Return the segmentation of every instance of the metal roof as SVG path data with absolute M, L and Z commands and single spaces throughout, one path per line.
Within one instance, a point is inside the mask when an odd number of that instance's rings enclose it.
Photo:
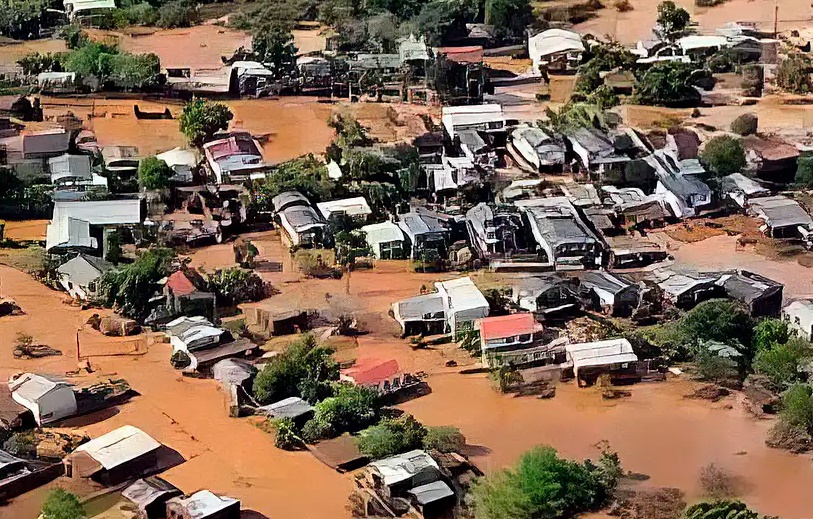
M 124 464 L 154 451 L 161 447 L 160 443 L 144 432 L 132 425 L 126 425 L 80 446 L 73 452 L 84 452 L 100 464 L 108 471 Z
M 414 450 L 409 452 L 386 458 L 370 463 L 370 467 L 377 471 L 381 476 L 386 486 L 391 486 L 401 482 L 409 480 L 416 475 L 426 471 L 436 471 L 439 475 L 439 467 L 437 463 L 429 454 L 421 450 Z
M 112 266 L 107 264 L 100 258 L 93 258 L 83 254 L 79 254 L 56 269 L 62 276 L 66 276 L 73 284 L 84 287 L 100 278 L 105 271 L 109 270 Z
M 30 373 L 26 373 L 13 380 L 9 380 L 8 386 L 13 395 L 21 397 L 30 402 L 36 402 L 44 396 L 55 390 L 64 388 L 73 391 L 71 387 L 67 382 L 53 377 Z
M 536 320 L 532 313 L 519 313 L 503 316 L 498 316 L 481 318 L 476 321 L 475 325 L 480 331 L 481 338 L 487 341 L 494 339 L 505 338 L 520 335 L 530 334 L 542 331 L 543 327 Z
M 230 497 L 217 495 L 208 490 L 201 490 L 185 498 L 181 497 L 172 498 L 168 503 L 175 503 L 181 506 L 189 515 L 190 519 L 204 519 L 214 515 L 236 504 L 240 504 L 239 500 Z
M 65 154 L 49 159 L 49 167 L 51 174 L 51 181 L 54 182 L 63 178 L 74 178 L 91 179 L 91 163 L 89 155 L 78 155 Z
M 397 318 L 403 321 L 420 320 L 425 320 L 437 318 L 442 318 L 444 315 L 444 308 L 443 299 L 438 293 L 430 293 L 406 299 L 396 302 L 393 306 L 394 312 Z
M 214 326 L 209 320 L 202 316 L 195 316 L 191 317 L 183 316 L 169 322 L 166 326 L 166 330 L 172 335 L 179 336 L 192 327 L 203 325 Z
M 245 360 L 239 359 L 224 359 L 214 364 L 212 370 L 213 378 L 225 384 L 241 385 L 257 373 L 257 368 L 252 364 Z
M 488 311 L 490 305 L 481 292 L 475 285 L 469 276 L 457 279 L 434 283 L 439 292 L 446 295 L 449 308 L 454 312 L 458 312 L 464 310 L 484 308 Z
M 382 222 L 384 223 L 373 224 L 361 227 L 361 231 L 365 233 L 367 242 L 372 246 L 382 243 L 397 241 L 404 241 L 404 236 L 403 232 L 394 222 Z
M 310 205 L 309 200 L 303 195 L 297 191 L 287 191 L 282 193 L 281 193 L 272 198 L 271 202 L 277 212 L 279 212 L 292 205 Z
M 582 367 L 604 365 L 631 362 L 635 362 L 638 360 L 633 351 L 632 346 L 628 340 L 623 338 L 586 343 L 571 344 L 565 346 L 568 358 L 573 362 L 574 369 L 577 370 Z
M 366 216 L 371 214 L 372 210 L 364 197 L 355 197 L 350 198 L 317 203 L 317 207 L 325 219 L 329 219 L 333 213 L 343 213 L 349 216 Z
M 750 201 L 748 211 L 757 217 L 763 219 L 768 227 L 781 227 L 801 225 L 808 226 L 813 225 L 813 219 L 804 209 L 799 203 L 781 195 L 759 198 Z
M 297 397 L 290 397 L 285 399 L 259 408 L 260 411 L 274 418 L 297 418 L 313 411 L 315 409 L 310 404 L 301 398 Z
M 537 56 L 543 57 L 563 52 L 583 52 L 585 49 L 581 36 L 576 32 L 559 29 L 549 29 L 533 36 L 529 37 L 528 43 L 529 51 L 532 57 Z
M 434 482 L 416 487 L 408 491 L 408 493 L 415 498 L 420 505 L 426 505 L 450 497 L 454 496 L 454 493 L 444 481 L 436 481 Z
M 296 232 L 303 232 L 315 227 L 322 227 L 326 225 L 324 221 L 314 208 L 309 206 L 290 206 L 279 213 L 280 218 L 285 220 Z
M 10 454 L 4 451 L 0 450 L 0 472 L 7 472 L 13 469 L 20 468 L 24 468 L 26 464 L 25 461 Z
M 167 496 L 172 497 L 182 495 L 182 492 L 172 484 L 158 477 L 147 477 L 136 481 L 122 491 L 122 496 L 134 503 L 144 513 L 147 507 L 153 503 L 158 499 Z

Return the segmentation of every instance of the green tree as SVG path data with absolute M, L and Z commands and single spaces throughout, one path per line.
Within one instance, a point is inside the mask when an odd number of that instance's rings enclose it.
M 466 438 L 457 427 L 449 426 L 435 426 L 433 427 L 427 427 L 426 434 L 423 439 L 423 448 L 427 450 L 436 450 L 443 453 L 450 453 L 454 452 L 459 453 L 466 446 Z
M 142 54 L 118 53 L 112 59 L 111 80 L 119 87 L 129 91 L 148 88 L 157 85 L 160 72 L 160 61 L 157 55 L 152 53 Z
M 503 40 L 514 40 L 523 36 L 526 29 L 533 20 L 533 10 L 529 0 L 485 0 L 485 19 L 487 24 L 494 26 L 497 36 Z
M 153 156 L 141 160 L 138 169 L 138 179 L 139 185 L 148 190 L 162 189 L 169 186 L 169 180 L 174 174 L 171 168 L 164 161 Z
M 694 350 L 704 341 L 715 341 L 731 345 L 738 348 L 747 358 L 751 359 L 751 336 L 754 325 L 749 313 L 740 305 L 734 301 L 715 299 L 700 303 L 681 318 L 678 324 L 680 338 L 687 343 Z
M 89 41 L 86 33 L 82 30 L 80 25 L 76 23 L 72 23 L 63 29 L 62 30 L 62 36 L 65 41 L 66 45 L 69 50 L 75 50 L 85 45 Z
M 448 40 L 467 35 L 466 24 L 473 19 L 475 12 L 471 4 L 463 0 L 431 0 L 422 7 L 420 13 L 413 18 L 412 22 L 420 34 L 425 36 L 427 44 L 431 46 L 441 46 Z
M 781 62 L 776 72 L 776 82 L 779 87 L 789 92 L 797 94 L 805 94 L 813 90 L 813 84 L 810 75 L 812 69 L 810 59 L 802 54 L 795 53 L 789 56 Z
M 114 265 L 118 265 L 121 260 L 123 253 L 121 245 L 121 239 L 118 232 L 114 231 L 107 234 L 107 252 L 104 259 Z
M 302 447 L 303 443 L 299 436 L 293 419 L 289 418 L 282 418 L 271 421 L 275 431 L 275 447 L 285 450 L 296 450 Z
M 100 85 L 104 85 L 108 80 L 115 70 L 115 57 L 119 52 L 118 46 L 100 42 L 90 41 L 81 47 L 69 53 L 65 60 L 65 68 L 67 71 L 74 72 L 79 76 L 85 78 L 94 77 L 98 80 Z
M 195 2 L 191 0 L 173 0 L 161 6 L 157 12 L 158 17 L 156 22 L 159 27 L 165 28 L 188 27 L 196 24 L 199 20 L 197 6 Z
M 64 70 L 64 63 L 67 53 L 35 53 L 26 54 L 16 62 L 22 68 L 24 73 L 30 75 L 37 75 L 44 72 L 60 72 Z
M 756 372 L 767 376 L 776 387 L 783 388 L 804 378 L 802 367 L 813 357 L 809 341 L 799 338 L 794 338 L 783 344 L 775 344 L 772 348 L 759 350 L 754 360 L 753 367 Z
M 725 135 L 715 137 L 708 141 L 700 155 L 700 159 L 709 171 L 719 177 L 726 176 L 735 173 L 741 172 L 746 165 L 746 158 L 744 149 L 739 139 Z
M 379 459 L 420 448 L 427 433 L 426 428 L 411 415 L 406 414 L 394 419 L 384 419 L 378 424 L 365 429 L 359 433 L 358 442 L 359 450 L 368 457 L 372 459 Z
M 744 503 L 734 500 L 722 500 L 711 502 L 703 502 L 688 507 L 684 514 L 684 519 L 718 519 L 722 518 L 729 519 L 760 519 L 760 514 L 748 509 Z
M 755 351 L 761 351 L 770 349 L 777 345 L 786 343 L 791 337 L 791 331 L 786 321 L 781 319 L 773 318 L 767 318 L 762 320 L 754 327 L 753 338 L 753 342 Z
M 233 114 L 227 106 L 221 103 L 208 101 L 203 99 L 196 98 L 185 105 L 179 119 L 180 130 L 191 144 L 200 146 L 212 138 L 216 132 L 227 128 L 229 123 L 233 119 Z
M 208 276 L 209 285 L 218 298 L 218 303 L 225 305 L 236 305 L 245 302 L 258 301 L 266 297 L 266 290 L 265 285 L 261 277 L 253 272 L 236 267 L 231 267 L 217 270 Z
M 813 156 L 803 156 L 798 159 L 797 170 L 795 177 L 795 182 L 800 186 L 806 188 L 813 187 Z
M 372 389 L 361 386 L 355 386 L 344 383 L 336 384 L 334 396 L 325 399 L 315 405 L 314 417 L 303 427 L 303 439 L 310 443 L 323 439 L 333 437 L 348 432 L 355 432 L 363 429 L 375 423 L 378 419 L 381 406 L 377 392 Z
M 697 354 L 695 361 L 698 371 L 697 375 L 702 380 L 707 381 L 726 386 L 738 384 L 741 379 L 741 370 L 739 365 L 734 359 L 726 357 L 721 357 L 717 353 L 704 349 Z
M 298 191 L 312 201 L 317 202 L 330 199 L 333 189 L 333 183 L 327 175 L 326 165 L 317 160 L 313 155 L 309 154 L 274 166 L 264 180 L 254 185 L 252 191 L 252 203 L 255 208 L 262 211 L 273 211 L 271 200 L 280 193 L 287 191 Z
M 108 306 L 117 306 L 123 314 L 134 319 L 142 320 L 148 316 L 150 311 L 149 301 L 157 289 L 157 282 L 168 274 L 170 266 L 175 257 L 174 250 L 163 248 L 153 248 L 145 251 L 132 263 L 115 270 L 108 271 L 103 276 L 99 285 L 99 296 L 101 301 Z
M 43 504 L 41 512 L 43 519 L 84 519 L 86 516 L 83 508 L 77 496 L 60 488 L 55 488 L 49 492 Z
M 3 5 L 4 9 L 0 10 L 0 35 L 16 39 L 32 39 L 39 38 L 42 30 L 61 24 L 63 19 L 48 11 L 63 8 L 62 3 L 54 0 L 36 0 L 14 1 L 7 0 Z
M 277 79 L 281 78 L 295 69 L 297 48 L 294 44 L 294 39 L 291 31 L 276 23 L 268 27 L 262 27 L 254 33 L 252 40 L 252 52 L 256 60 L 270 67 Z
M 594 509 L 601 504 L 601 497 L 605 492 L 596 476 L 583 464 L 560 458 L 553 448 L 544 446 L 536 448 L 524 454 L 513 468 L 497 472 L 478 481 L 472 488 L 474 515 L 479 519 L 513 519 L 522 518 L 545 519 L 564 519 Z
M 780 412 L 780 419 L 789 425 L 803 429 L 809 433 L 813 433 L 813 388 L 807 384 L 793 384 L 783 396 L 782 403 L 783 406 Z
M 670 0 L 659 3 L 658 10 L 657 23 L 659 27 L 658 29 L 661 35 L 666 39 L 673 40 L 682 34 L 687 28 L 691 20 L 690 13 L 683 8 L 678 6 Z
M 635 88 L 635 99 L 638 104 L 658 106 L 677 107 L 694 106 L 700 101 L 701 97 L 698 91 L 690 85 L 694 68 L 689 64 L 677 62 L 663 62 L 654 65 L 641 74 Z
M 289 346 L 287 350 L 273 358 L 256 376 L 253 386 L 253 392 L 256 399 L 262 403 L 270 403 L 294 396 L 301 397 L 313 403 L 331 395 L 330 382 L 338 380 L 339 376 L 338 364 L 331 358 L 332 350 L 318 346 L 314 337 L 308 333 Z

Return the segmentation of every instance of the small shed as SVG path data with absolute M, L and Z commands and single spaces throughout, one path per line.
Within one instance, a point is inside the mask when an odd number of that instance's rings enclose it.
M 170 519 L 240 519 L 241 511 L 241 504 L 239 500 L 230 497 L 217 495 L 208 490 L 201 490 L 187 497 L 174 497 L 166 502 L 166 516 Z
M 302 426 L 313 414 L 314 408 L 306 401 L 298 397 L 290 397 L 265 406 L 260 407 L 258 411 L 274 419 L 288 418 Z
M 347 216 L 356 220 L 363 220 L 373 212 L 364 197 L 355 197 L 351 198 L 321 202 L 316 204 L 318 209 L 325 220 L 329 220 L 333 216 Z
M 586 272 L 581 278 L 581 286 L 586 292 L 586 297 L 591 301 L 593 308 L 614 316 L 629 316 L 638 303 L 639 297 L 638 285 L 629 281 L 622 276 L 603 271 Z
M 422 450 L 415 450 L 372 462 L 369 466 L 373 480 L 378 488 L 386 495 L 390 497 L 406 497 L 409 490 L 441 479 L 441 472 L 438 464 L 428 453 Z
M 631 343 L 625 338 L 607 340 L 587 343 L 571 344 L 566 346 L 567 360 L 572 363 L 573 371 L 577 381 L 589 384 L 593 382 L 602 374 L 607 374 L 616 378 L 635 374 L 638 360 L 637 356 L 633 351 Z
M 454 492 L 445 481 L 438 480 L 433 482 L 416 487 L 408 491 L 408 495 L 413 505 L 422 515 L 424 519 L 439 519 L 447 517 L 451 517 L 450 513 L 456 503 L 456 497 Z
M 783 294 L 783 285 L 766 277 L 744 270 L 722 273 L 716 284 L 724 289 L 727 297 L 741 303 L 747 307 L 753 317 L 779 317 L 782 308 Z
M 488 316 L 490 309 L 490 305 L 482 293 L 475 285 L 469 276 L 442 282 L 436 282 L 435 285 L 442 299 L 446 313 L 447 321 L 453 335 L 468 326 L 473 328 L 473 323 L 476 319 Z
M 356 385 L 368 387 L 383 393 L 394 391 L 401 388 L 402 384 L 402 374 L 397 360 L 393 359 L 384 360 L 368 358 L 357 360 L 355 365 L 341 371 L 340 379 Z
M 241 359 L 228 358 L 220 361 L 214 364 L 212 368 L 213 378 L 226 386 L 236 385 L 241 386 L 247 386 L 257 373 L 257 368 L 249 362 Z
M 157 452 L 163 445 L 141 430 L 131 425 L 126 425 L 81 445 L 64 459 L 67 477 L 76 478 L 89 478 L 106 485 L 111 486 L 155 470 L 158 464 Z
M 168 500 L 183 494 L 178 488 L 163 479 L 156 477 L 147 477 L 136 481 L 122 491 L 122 495 L 136 506 L 145 519 L 162 519 L 166 517 L 166 503 Z
M 73 415 L 77 413 L 77 405 L 75 393 L 71 385 L 58 378 L 30 373 L 25 373 L 8 381 L 9 388 L 15 401 L 31 411 L 38 425 L 42 425 L 54 422 Z
M 385 260 L 394 259 L 404 259 L 407 247 L 406 247 L 404 234 L 398 225 L 392 222 L 385 222 L 363 226 L 360 230 L 365 233 L 365 238 L 373 253 L 377 259 Z

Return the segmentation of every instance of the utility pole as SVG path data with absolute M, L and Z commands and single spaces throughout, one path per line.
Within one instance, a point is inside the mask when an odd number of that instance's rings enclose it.
M 778 36 L 778 20 L 779 4 L 779 0 L 775 0 L 774 11 L 774 38 L 775 40 Z

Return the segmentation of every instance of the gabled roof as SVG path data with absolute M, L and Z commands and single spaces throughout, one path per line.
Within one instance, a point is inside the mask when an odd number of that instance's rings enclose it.
M 130 425 L 127 425 L 94 439 L 89 442 L 79 446 L 74 452 L 84 452 L 106 469 L 110 470 L 159 449 L 161 444 L 144 432 L 137 428 Z
M 44 130 L 22 134 L 22 147 L 24 155 L 48 154 L 55 153 L 67 152 L 69 148 L 70 138 L 70 133 L 63 128 L 58 129 Z
M 457 279 L 434 283 L 440 293 L 446 295 L 449 308 L 454 312 L 483 308 L 488 309 L 490 305 L 481 292 L 472 281 L 470 277 L 463 277 Z
M 170 483 L 159 477 L 147 477 L 136 481 L 122 491 L 122 496 L 134 503 L 142 512 L 145 512 L 147 507 L 159 499 L 167 499 L 167 497 L 173 497 L 182 495 L 181 491 Z
M 403 231 L 395 223 L 389 222 L 382 222 L 384 223 L 373 224 L 361 227 L 360 230 L 366 234 L 366 240 L 370 245 L 374 244 L 398 241 L 404 241 L 404 236 Z
M 399 373 L 400 369 L 398 362 L 394 359 L 384 360 L 369 358 L 357 360 L 352 367 L 342 370 L 343 377 L 351 380 L 358 385 L 377 385 L 384 381 L 392 378 Z
M 170 275 L 167 280 L 165 286 L 171 289 L 174 295 L 178 297 L 189 295 L 198 291 L 198 289 L 187 276 L 184 272 L 179 270 Z
M 583 285 L 589 288 L 596 288 L 610 293 L 615 295 L 633 285 L 622 277 L 605 271 L 591 271 L 583 274 L 580 279 Z
M 542 325 L 538 323 L 532 313 L 518 313 L 504 316 L 487 317 L 478 319 L 475 324 L 480 331 L 481 338 L 487 341 L 494 339 L 505 338 L 520 335 L 532 334 L 543 330 Z
M 421 505 L 426 505 L 454 496 L 454 493 L 444 481 L 436 481 L 434 482 L 416 487 L 408 491 L 409 495 L 413 496 L 416 501 Z
M 390 457 L 370 463 L 370 467 L 376 471 L 382 478 L 385 485 L 390 486 L 409 480 L 416 475 L 426 471 L 430 472 L 433 471 L 439 473 L 439 466 L 429 454 L 421 450 L 414 450 L 406 453 Z
M 782 291 L 784 286 L 780 283 L 751 272 L 741 270 L 728 273 L 723 273 L 717 281 L 716 284 L 724 289 L 729 297 L 742 302 L 749 304 L 761 297 Z
M 101 259 L 80 253 L 70 260 L 58 267 L 57 271 L 62 275 L 68 277 L 71 282 L 79 286 L 87 286 L 98 279 L 108 270 L 113 267 Z
M 301 398 L 297 397 L 290 397 L 285 399 L 259 408 L 259 410 L 273 418 L 297 418 L 313 411 L 315 409 L 310 404 Z
M 44 396 L 53 391 L 65 388 L 72 391 L 70 384 L 54 377 L 30 373 L 26 373 L 13 380 L 9 380 L 8 386 L 13 395 L 21 397 L 27 401 L 35 403 Z
M 799 225 L 804 226 L 809 226 L 813 225 L 813 219 L 804 209 L 799 203 L 784 196 L 778 195 L 768 197 L 758 198 L 750 201 L 748 209 L 749 213 L 759 218 L 763 219 L 768 227 L 782 227 Z
M 329 219 L 333 213 L 343 213 L 349 216 L 366 216 L 372 214 L 372 210 L 364 197 L 354 197 L 345 199 L 335 200 L 317 203 L 317 207 L 325 219 Z
M 632 346 L 628 340 L 623 338 L 606 340 L 588 343 L 572 344 L 565 346 L 568 356 L 573 363 L 574 369 L 578 370 L 583 367 L 605 365 L 610 364 L 632 362 L 637 362 L 637 357 L 633 351 Z
M 310 205 L 309 200 L 303 195 L 297 191 L 286 191 L 272 198 L 271 202 L 274 207 L 275 211 L 279 212 L 290 206 L 297 205 Z

